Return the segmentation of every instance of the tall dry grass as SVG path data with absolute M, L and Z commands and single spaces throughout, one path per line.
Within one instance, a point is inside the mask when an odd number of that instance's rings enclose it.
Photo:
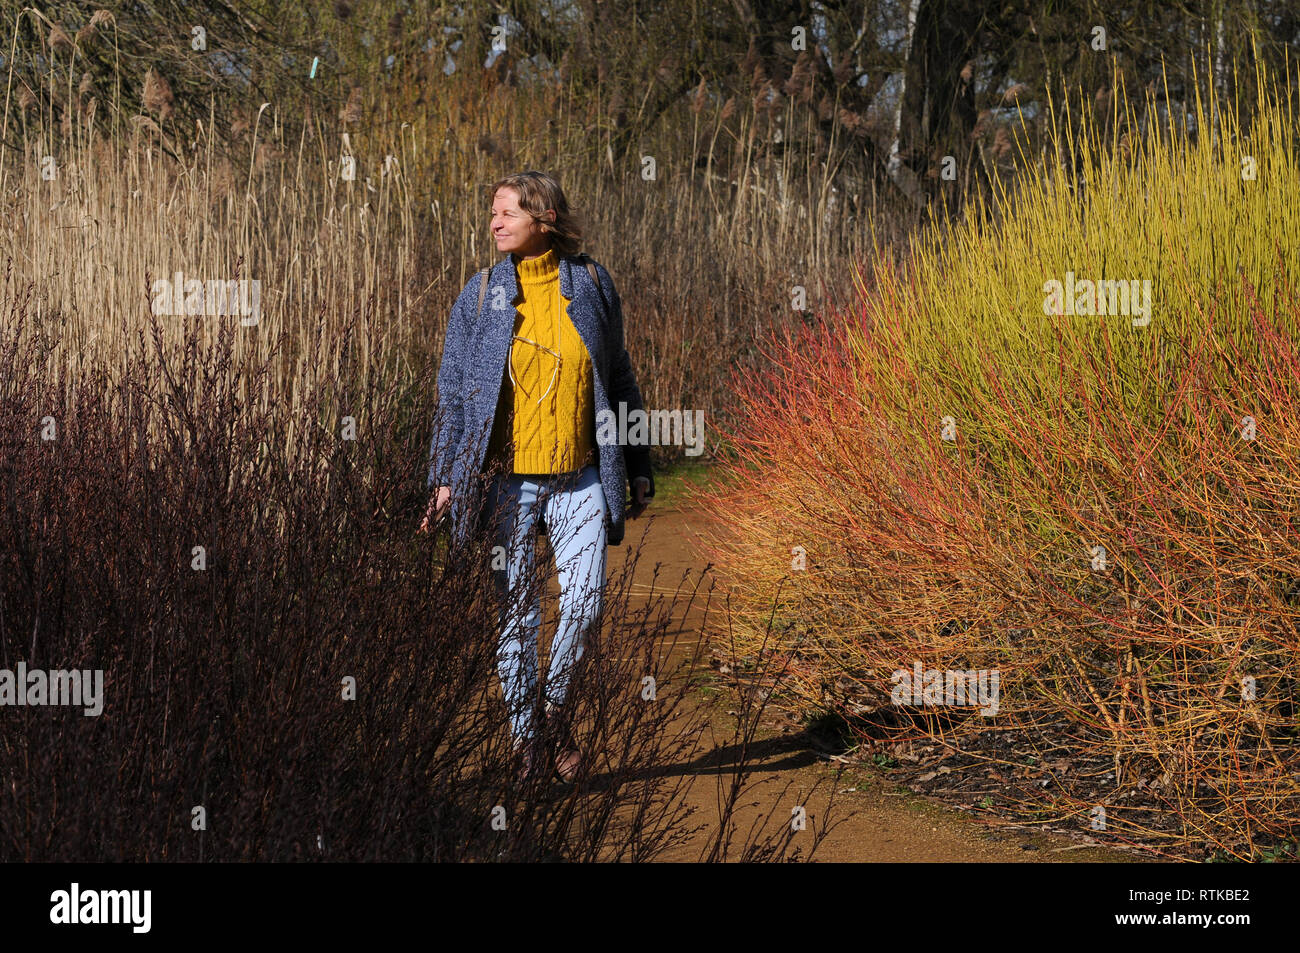
M 319 420 L 303 415 L 302 394 L 356 366 L 360 386 L 376 373 L 412 382 L 435 366 L 449 305 L 474 272 L 499 258 L 488 237 L 486 185 L 505 172 L 532 167 L 555 171 L 590 224 L 587 250 L 612 270 L 625 304 L 628 343 L 648 407 L 704 409 L 710 429 L 732 412 L 727 375 L 733 363 L 753 368 L 761 331 L 827 306 L 835 288 L 824 280 L 867 252 L 866 217 L 885 212 L 836 192 L 832 181 L 854 142 L 825 139 L 813 116 L 791 96 L 775 107 L 762 96 L 717 103 L 700 89 L 630 156 L 614 162 L 613 133 L 597 95 L 562 86 L 500 86 L 492 73 L 458 73 L 415 96 L 411 90 L 357 90 L 337 116 L 312 113 L 303 125 L 298 103 L 261 104 L 226 129 L 210 121 L 184 129 L 166 114 L 162 78 L 123 76 L 81 91 L 57 78 L 37 97 L 7 96 L 3 123 L 22 151 L 0 155 L 0 212 L 9 226 L 0 236 L 0 257 L 7 265 L 0 294 L 8 299 L 32 289 L 36 311 L 29 333 L 49 336 L 57 324 L 60 343 L 42 351 L 42 374 L 65 366 L 75 382 L 104 367 L 113 380 L 135 365 L 162 381 L 141 338 L 151 304 L 150 283 L 178 272 L 203 279 L 260 281 L 261 321 L 237 328 L 234 354 L 272 361 L 260 395 L 239 381 L 241 396 L 290 413 L 289 442 L 356 409 L 327 397 Z M 122 107 L 108 90 L 143 82 L 152 114 L 120 117 L 121 136 L 107 139 L 95 132 L 94 115 Z M 169 317 L 162 329 L 166 353 L 177 353 L 195 325 L 200 349 L 211 350 L 225 317 Z M 654 178 L 643 178 L 642 156 L 654 157 Z M 355 159 L 355 181 L 342 178 L 347 155 Z M 355 335 L 339 330 L 357 315 Z

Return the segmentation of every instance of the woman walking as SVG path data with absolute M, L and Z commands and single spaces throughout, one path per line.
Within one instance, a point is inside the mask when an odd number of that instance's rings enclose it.
M 621 301 L 606 269 L 578 253 L 583 236 L 557 180 L 543 172 L 529 171 L 505 177 L 491 187 L 491 230 L 498 251 L 509 256 L 467 284 L 452 307 L 437 381 L 440 409 L 430 453 L 430 503 L 420 530 L 427 531 L 447 512 L 451 517 L 453 553 L 486 517 L 496 529 L 496 543 L 504 548 L 506 567 L 494 569 L 502 607 L 498 667 L 516 745 L 526 774 L 538 769 L 543 757 L 563 780 L 570 780 L 580 767 L 581 754 L 568 738 L 564 705 L 575 667 L 584 654 L 586 634 L 600 611 L 605 581 L 606 547 L 623 542 L 625 513 L 637 519 L 655 493 L 648 446 L 627 446 L 598 434 L 597 420 L 619 420 L 644 406 L 624 343 Z M 535 591 L 526 612 L 519 604 L 532 571 L 539 520 L 549 536 L 560 584 L 559 622 L 543 684 L 542 724 L 537 717 L 540 592 Z M 630 507 L 623 498 L 629 478 L 634 491 Z M 482 481 L 486 469 L 499 475 Z

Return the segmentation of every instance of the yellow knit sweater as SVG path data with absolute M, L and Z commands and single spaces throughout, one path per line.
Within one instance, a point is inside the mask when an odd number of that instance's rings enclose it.
M 511 472 L 523 474 L 565 474 L 597 462 L 593 374 L 589 352 L 565 310 L 570 302 L 559 291 L 559 259 L 553 248 L 544 255 L 528 261 L 514 256 L 522 297 L 516 311 L 514 333 L 489 446 L 489 460 L 504 459 Z M 560 354 L 558 373 L 556 360 L 550 350 Z

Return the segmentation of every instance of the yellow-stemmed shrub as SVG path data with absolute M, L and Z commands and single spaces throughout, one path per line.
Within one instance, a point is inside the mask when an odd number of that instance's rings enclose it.
M 1260 74 L 1258 111 L 1246 124 L 1213 98 L 1194 102 L 1187 124 L 1172 121 L 1168 100 L 1105 115 L 1059 107 L 1048 112 L 1043 153 L 1026 158 L 1014 190 L 917 242 L 902 262 L 885 253 L 859 277 L 858 306 L 773 343 L 773 374 L 741 385 L 743 409 L 727 480 L 705 500 L 729 526 L 713 540 L 712 556 L 736 592 L 730 635 L 744 654 L 780 653 L 790 662 L 784 704 L 804 713 L 832 710 L 854 715 L 866 738 L 975 738 L 1004 807 L 1072 821 L 1088 831 L 1102 806 L 1109 835 L 1248 857 L 1292 840 L 1300 806 L 1296 736 L 1296 618 L 1300 601 L 1300 350 L 1294 281 L 1300 233 L 1295 104 Z M 920 662 L 925 669 L 999 672 L 997 713 L 894 703 L 891 675 Z M 1069 314 L 1050 286 L 1079 278 L 1151 282 L 1150 314 Z M 1032 771 L 1002 748 L 1009 737 L 1037 751 Z

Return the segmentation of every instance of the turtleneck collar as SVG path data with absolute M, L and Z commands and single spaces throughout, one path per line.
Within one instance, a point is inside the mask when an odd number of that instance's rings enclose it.
M 544 254 L 532 260 L 524 260 L 515 254 L 511 253 L 521 284 L 535 284 L 558 280 L 559 270 L 559 259 L 555 249 L 551 248 Z

